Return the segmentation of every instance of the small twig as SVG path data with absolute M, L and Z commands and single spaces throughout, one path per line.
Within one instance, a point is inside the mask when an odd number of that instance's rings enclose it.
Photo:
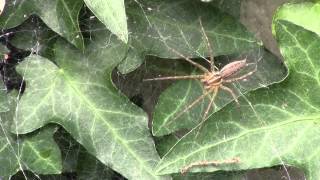
M 239 157 L 235 157 L 235 158 L 219 161 L 220 160 L 204 161 L 203 161 L 192 163 L 186 166 L 181 169 L 181 174 L 184 175 L 192 168 L 198 166 L 210 166 L 208 165 L 216 166 L 224 164 L 229 164 L 238 163 L 240 162 L 240 158 Z

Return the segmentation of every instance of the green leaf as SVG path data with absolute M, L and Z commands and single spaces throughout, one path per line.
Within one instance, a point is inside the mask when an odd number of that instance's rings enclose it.
M 20 170 L 28 170 L 34 173 L 39 174 L 60 174 L 62 169 L 61 164 L 61 156 L 60 151 L 54 140 L 52 136 L 55 132 L 57 128 L 53 126 L 50 126 L 43 128 L 36 132 L 26 135 L 22 136 L 18 136 L 13 134 L 9 132 L 9 127 L 15 114 L 16 107 L 14 102 L 17 98 L 12 96 L 10 98 L 11 106 L 11 110 L 5 113 L 1 113 L 0 118 L 1 122 L 0 137 L 0 172 L 1 178 L 8 178 L 13 175 Z
M 177 173 L 184 167 L 192 163 L 204 160 L 213 160 L 222 161 L 238 157 L 241 162 L 232 164 L 224 164 L 208 167 L 200 166 L 189 169 L 193 172 L 204 172 L 222 170 L 242 170 L 280 165 L 288 165 L 297 167 L 302 169 L 310 180 L 320 178 L 319 163 L 319 141 L 320 97 L 318 93 L 320 90 L 319 79 L 320 39 L 319 35 L 293 23 L 296 21 L 289 22 L 285 20 L 278 19 L 276 14 L 273 22 L 275 35 L 283 55 L 289 68 L 289 75 L 286 80 L 278 84 L 249 93 L 246 97 L 240 98 L 240 107 L 234 103 L 229 105 L 209 118 L 203 125 L 203 127 L 197 136 L 198 127 L 196 128 L 181 139 L 164 157 L 159 164 L 157 171 L 160 174 L 164 174 Z M 309 4 L 301 4 L 304 10 L 304 5 L 309 6 Z M 281 15 L 282 8 L 278 11 Z M 312 19 L 315 17 L 311 16 L 308 18 Z
M 106 27 L 113 33 L 118 36 L 119 39 L 126 43 L 128 42 L 128 37 L 127 20 L 125 10 L 124 0 L 109 0 L 105 1 L 97 0 L 84 0 L 84 1 L 89 8 Z
M 9 0 L 3 13 L 0 17 L 0 25 L 2 29 L 7 29 L 15 27 L 21 24 L 30 16 L 34 14 L 38 15 L 46 25 L 50 27 L 54 31 L 66 39 L 71 43 L 80 49 L 84 49 L 84 44 L 82 35 L 79 27 L 78 18 L 79 13 L 84 3 L 80 0 L 30 0 L 26 1 L 20 0 Z
M 203 115 L 209 103 L 209 97 L 204 98 L 204 100 L 200 102 L 184 113 L 182 113 L 190 104 L 201 96 L 205 91 L 201 82 L 196 80 L 179 80 L 178 82 L 164 91 L 159 98 L 158 103 L 155 108 L 153 116 L 154 117 L 153 122 L 152 131 L 155 136 L 160 136 L 169 134 L 180 129 L 191 128 L 203 121 Z M 277 58 L 265 50 L 261 53 L 252 51 L 259 57 L 248 56 L 248 60 L 252 63 L 256 64 L 257 68 L 256 72 L 244 81 L 240 81 L 229 86 L 237 96 L 241 96 L 251 90 L 267 86 L 275 82 L 281 81 L 286 75 L 286 69 Z M 209 115 L 219 110 L 235 99 L 228 93 L 220 89 L 215 99 L 215 105 L 209 113 Z M 216 62 L 226 63 L 226 59 L 221 60 Z M 231 57 L 227 59 L 241 59 L 243 58 L 233 58 Z M 262 58 L 261 61 L 257 59 Z
M 316 4 L 309 2 L 311 3 L 297 4 L 286 4 L 281 7 L 278 11 L 276 16 L 273 17 L 275 21 L 279 19 L 285 20 L 289 22 L 291 22 L 297 25 L 301 26 L 307 30 L 320 34 L 320 20 L 319 22 L 320 16 L 320 3 L 314 3 Z M 275 31 L 275 29 L 274 28 L 275 24 L 273 24 L 273 31 Z
M 104 30 L 96 30 L 91 35 L 91 43 L 88 45 L 85 53 L 72 48 L 65 42 L 58 40 L 54 48 L 54 63 L 42 57 L 34 55 L 21 63 L 18 67 L 19 72 L 23 72 L 27 85 L 26 91 L 19 102 L 19 107 L 15 121 L 16 127 L 12 127 L 19 133 L 28 133 L 51 122 L 57 123 L 63 126 L 78 142 L 84 146 L 89 153 L 95 156 L 102 162 L 123 175 L 130 179 L 163 179 L 154 174 L 153 169 L 159 159 L 154 147 L 147 125 L 147 118 L 145 113 L 131 102 L 115 88 L 111 80 L 111 73 L 114 68 L 121 60 L 126 51 L 126 49 L 121 42 L 115 40 L 115 36 L 110 36 L 110 34 Z M 104 45 L 108 40 L 108 46 Z
M 260 46 L 261 42 L 257 41 L 252 34 L 245 29 L 235 18 L 223 12 L 218 8 L 213 5 L 215 3 L 204 3 L 200 1 L 188 0 L 178 0 L 174 1 L 168 0 L 161 0 L 153 1 L 144 0 L 140 1 L 128 1 L 126 4 L 129 31 L 131 35 L 129 38 L 129 51 L 126 59 L 117 68 L 123 73 L 127 73 L 138 67 L 143 61 L 146 55 L 152 55 L 164 58 L 180 58 L 177 54 L 172 52 L 168 47 L 180 52 L 187 57 L 208 57 L 209 53 L 206 47 L 206 42 L 200 28 L 200 24 L 199 19 L 201 18 L 203 25 L 212 45 L 215 56 L 235 53 L 251 49 L 256 46 Z

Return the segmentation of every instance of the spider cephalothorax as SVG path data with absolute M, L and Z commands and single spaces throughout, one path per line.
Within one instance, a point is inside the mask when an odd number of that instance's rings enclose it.
M 244 79 L 248 76 L 252 74 L 255 70 L 248 73 L 242 76 L 233 78 L 232 77 L 241 70 L 249 64 L 247 62 L 246 64 L 246 59 L 242 59 L 244 60 L 238 60 L 230 63 L 226 65 L 219 71 L 217 71 L 213 69 L 209 72 L 206 73 L 200 81 L 204 84 L 204 88 L 208 91 L 215 91 L 216 94 L 219 88 L 220 88 L 225 90 L 231 94 L 235 100 L 237 102 L 238 102 L 235 95 L 231 89 L 225 86 L 223 86 L 223 83 L 228 83 L 239 80 Z
M 213 87 L 217 86 L 222 83 L 222 77 L 220 73 L 218 72 L 209 72 L 204 75 L 203 79 L 199 80 L 203 83 L 205 89 L 208 90 L 212 89 Z

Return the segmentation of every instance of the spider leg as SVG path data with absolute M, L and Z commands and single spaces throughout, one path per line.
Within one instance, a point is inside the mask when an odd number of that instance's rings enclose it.
M 189 49 L 193 49 L 193 48 L 187 40 L 187 39 L 182 30 L 180 28 L 179 32 L 180 30 L 180 34 L 183 38 L 185 42 L 188 46 Z M 199 52 L 198 54 L 198 51 L 194 51 L 197 52 L 198 55 L 200 57 L 201 57 L 210 64 L 211 62 L 200 54 Z
M 207 72 L 205 73 L 209 72 L 208 69 L 207 69 L 203 66 L 195 62 L 189 58 L 183 55 L 183 54 L 176 50 L 168 46 L 165 39 L 162 35 L 158 29 L 157 30 L 157 31 L 159 35 L 161 38 L 161 40 L 168 49 L 172 52 L 177 55 L 184 60 L 188 62 L 198 68 L 204 72 Z
M 143 79 L 143 82 L 147 81 L 151 81 L 164 80 L 172 80 L 187 79 L 201 79 L 205 76 L 203 75 L 189 75 L 185 76 L 175 76 L 161 77 L 157 78 Z
M 218 91 L 218 88 L 215 88 L 213 91 L 213 96 L 212 96 L 209 104 L 204 114 L 202 119 L 205 120 L 206 120 L 208 114 L 213 104 L 213 103 Z
M 255 72 L 257 71 L 257 67 L 256 65 L 254 70 L 247 73 L 239 77 L 235 78 L 227 79 L 223 81 L 226 82 L 228 83 L 240 80 L 244 79 L 249 76 L 250 76 Z
M 208 91 L 204 93 L 204 94 L 200 96 L 190 104 L 182 111 L 177 114 L 172 120 L 172 121 L 171 121 L 166 125 L 170 125 L 173 121 L 173 120 L 177 119 L 178 118 L 183 114 L 193 107 L 202 100 L 210 93 L 214 90 L 208 90 Z
M 199 133 L 202 128 L 204 123 L 206 120 L 206 118 L 213 104 L 214 106 L 214 103 L 213 103 L 216 96 L 218 92 L 218 88 L 215 88 L 213 91 L 213 96 L 212 96 L 209 104 L 202 118 L 202 121 L 199 123 L 201 123 L 199 128 L 197 132 L 195 137 L 197 137 Z
M 201 18 L 199 18 L 200 25 L 203 36 L 204 35 L 207 45 L 208 50 L 210 54 L 210 63 L 211 71 L 215 71 L 214 60 L 212 47 L 209 41 L 208 36 L 207 36 L 203 26 L 202 23 Z
M 230 93 L 234 99 L 237 104 L 239 105 L 239 103 L 236 96 L 230 88 L 222 85 L 221 84 L 220 88 Z

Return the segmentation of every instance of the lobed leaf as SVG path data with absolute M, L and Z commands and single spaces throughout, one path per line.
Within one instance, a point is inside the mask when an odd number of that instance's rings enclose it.
M 78 142 L 84 146 L 89 153 L 95 156 L 104 164 L 119 172 L 126 177 L 132 179 L 165 179 L 168 177 L 159 177 L 155 175 L 153 169 L 159 159 L 154 147 L 147 125 L 147 118 L 145 113 L 140 109 L 134 105 L 116 89 L 111 81 L 111 73 L 113 69 L 121 60 L 126 50 L 125 46 L 104 30 L 97 30 L 91 34 L 91 43 L 88 45 L 85 53 L 72 48 L 65 42 L 61 40 L 57 41 L 54 48 L 54 63 L 45 58 L 35 55 L 29 56 L 31 57 L 19 64 L 18 69 L 25 78 L 27 85 L 26 91 L 19 102 L 19 107 L 15 121 L 17 133 L 27 133 L 39 128 L 51 122 L 57 123 L 63 126 Z M 105 46 L 107 40 L 109 44 Z

